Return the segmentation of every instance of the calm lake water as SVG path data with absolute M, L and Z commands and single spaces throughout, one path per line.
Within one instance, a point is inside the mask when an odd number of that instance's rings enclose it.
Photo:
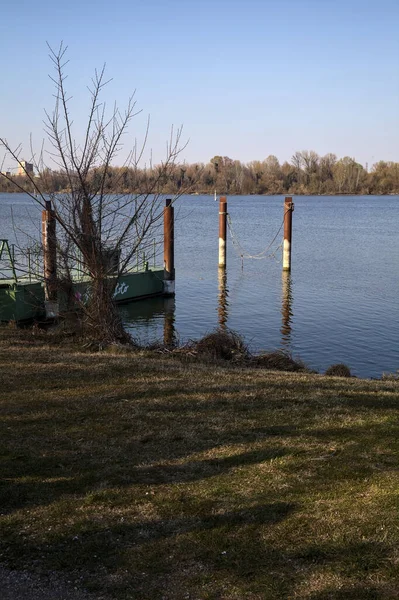
M 147 300 L 121 307 L 124 321 L 135 337 L 144 342 L 175 338 L 182 342 L 200 337 L 222 324 L 240 333 L 253 351 L 286 348 L 313 368 L 322 371 L 335 362 L 343 362 L 349 365 L 355 375 L 366 377 L 379 377 L 384 372 L 396 372 L 399 368 L 399 236 L 397 230 L 399 219 L 399 197 L 294 197 L 292 260 L 291 277 L 282 273 L 281 250 L 276 251 L 276 257 L 263 260 L 241 260 L 229 236 L 226 278 L 221 279 L 218 267 L 218 203 L 208 196 L 186 196 L 177 201 L 175 230 L 176 296 L 174 300 L 160 299 Z M 283 215 L 283 197 L 249 197 L 228 197 L 228 209 L 235 232 L 245 250 L 254 256 L 267 247 L 281 226 Z M 39 239 L 40 215 L 27 196 L 0 194 L 0 237 L 17 238 L 23 243 L 26 232 Z M 281 230 L 272 249 L 278 248 L 282 238 Z

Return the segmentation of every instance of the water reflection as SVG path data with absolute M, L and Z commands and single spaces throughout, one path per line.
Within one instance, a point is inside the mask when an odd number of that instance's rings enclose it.
M 177 338 L 175 326 L 175 297 L 169 298 L 164 298 L 164 335 L 163 337 L 164 345 L 168 347 L 173 347 L 177 345 Z
M 119 306 L 119 311 L 126 327 L 137 341 L 143 344 L 151 344 L 155 342 L 162 342 L 167 346 L 172 346 L 176 345 L 177 337 L 175 326 L 175 299 L 172 297 L 168 298 L 156 297 L 133 302 Z
M 218 319 L 219 327 L 223 330 L 225 330 L 227 326 L 229 304 L 228 300 L 229 292 L 227 286 L 227 273 L 225 269 L 219 268 L 218 271 Z
M 292 308 L 292 281 L 290 272 L 286 271 L 282 271 L 282 305 L 281 309 L 282 319 L 282 325 L 280 330 L 282 335 L 282 345 L 287 348 L 291 346 L 292 320 L 293 315 Z

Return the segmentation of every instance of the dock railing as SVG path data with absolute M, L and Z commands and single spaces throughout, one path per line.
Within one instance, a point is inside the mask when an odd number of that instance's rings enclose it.
M 15 244 L 9 244 L 8 239 L 0 239 L 0 279 L 12 279 L 16 284 L 18 280 L 15 264 Z

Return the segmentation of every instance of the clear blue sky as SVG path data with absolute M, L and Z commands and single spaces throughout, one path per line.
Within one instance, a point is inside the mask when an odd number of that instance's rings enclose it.
M 105 93 L 107 103 L 116 100 L 121 107 L 134 89 L 138 106 L 144 112 L 132 123 L 131 136 L 142 136 L 147 113 L 151 115 L 150 145 L 156 162 L 162 158 L 170 126 L 183 124 L 185 138 L 190 140 L 183 156 L 188 162 L 206 162 L 217 153 L 246 162 L 275 154 L 281 161 L 288 160 L 296 150 L 312 149 L 321 154 L 329 152 L 356 157 L 363 165 L 381 159 L 399 161 L 399 0 L 113 0 L 71 0 L 63 3 L 25 0 L 21 2 L 6 2 L 1 5 L 0 40 L 1 73 L 0 96 L 0 134 L 13 143 L 21 142 L 28 149 L 29 133 L 38 143 L 43 137 L 43 109 L 52 107 L 52 89 L 48 74 L 51 70 L 46 41 L 56 48 L 62 39 L 69 47 L 68 83 L 73 99 L 72 106 L 77 132 L 87 113 L 87 85 L 95 68 L 106 62 L 108 75 L 113 78 Z

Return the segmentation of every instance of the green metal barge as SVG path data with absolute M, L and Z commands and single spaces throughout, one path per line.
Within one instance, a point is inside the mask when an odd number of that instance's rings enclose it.
M 7 322 L 13 321 L 20 322 L 45 318 L 46 314 L 44 281 L 40 278 L 36 278 L 30 273 L 21 277 L 17 275 L 13 257 L 13 253 L 7 240 L 0 240 L 0 261 L 5 254 L 9 265 L 10 277 L 0 279 L 0 321 Z M 149 268 L 146 262 L 141 269 L 129 270 L 118 277 L 115 288 L 114 297 L 116 303 L 120 304 L 151 297 L 169 295 L 164 276 L 164 269 L 156 266 Z M 84 301 L 88 300 L 90 279 L 86 277 L 78 277 L 73 283 L 73 292 L 77 301 Z M 61 294 L 59 302 L 59 307 L 62 312 L 64 302 Z

